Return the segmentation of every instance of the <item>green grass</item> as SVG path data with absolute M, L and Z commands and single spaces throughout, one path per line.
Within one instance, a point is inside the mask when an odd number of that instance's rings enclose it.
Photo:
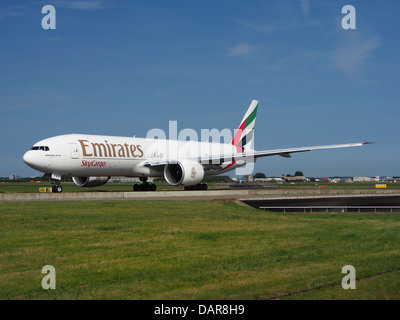
M 63 188 L 63 192 L 129 192 L 133 191 L 133 183 L 108 183 L 103 186 L 91 188 L 85 188 L 76 186 L 73 182 L 62 182 L 61 185 Z M 49 182 L 34 183 L 28 182 L 7 182 L 0 184 L 0 193 L 39 193 L 39 188 L 44 188 L 54 186 Z M 157 190 L 183 190 L 183 187 L 179 186 L 178 187 L 172 186 L 171 187 L 168 183 L 160 182 L 157 185 Z M 213 185 L 211 183 L 211 188 Z
M 109 201 L 105 202 L 52 202 L 0 203 L 0 299 L 267 299 L 277 297 L 284 299 L 400 299 L 400 214 L 294 214 L 272 213 L 252 209 L 230 202 L 204 201 Z M 352 264 L 357 271 L 357 290 L 345 290 L 341 288 L 342 266 Z M 53 265 L 56 270 L 56 290 L 44 290 L 41 286 L 42 277 L 41 270 L 44 265 Z
M 349 189 L 375 189 L 375 183 L 310 183 L 312 182 L 290 184 L 290 183 L 279 184 L 277 183 L 266 183 L 253 182 L 245 184 L 252 185 L 262 185 L 266 188 L 295 189 L 299 188 L 312 189 L 320 189 L 320 185 L 330 189 L 336 189 L 340 188 Z M 93 188 L 84 188 L 76 186 L 73 182 L 62 182 L 63 192 L 131 192 L 133 189 L 133 183 L 108 183 L 102 186 Z M 39 188 L 52 187 L 51 182 L 44 182 L 39 183 L 29 182 L 8 182 L 0 183 L 0 193 L 39 193 Z M 157 190 L 176 190 L 174 191 L 183 190 L 183 186 L 172 186 L 165 182 L 156 182 Z M 223 183 L 210 182 L 207 187 L 210 189 L 227 188 L 229 184 Z M 400 189 L 400 183 L 386 183 L 388 189 Z M 234 188 L 238 186 L 237 184 L 231 183 Z
M 376 189 L 376 184 L 386 184 L 386 189 L 400 189 L 400 182 L 393 183 L 387 182 L 362 182 L 346 183 L 344 182 L 334 183 L 319 181 L 321 182 L 297 182 L 293 183 L 287 182 L 280 183 L 274 182 L 268 182 L 264 183 L 255 181 L 253 182 L 247 182 L 244 184 L 251 185 L 262 185 L 265 187 L 276 187 L 282 189 L 295 189 L 299 188 L 312 189 L 326 188 L 331 189 Z
M 280 188 L 319 188 L 324 187 L 322 188 L 336 189 L 340 188 L 351 189 L 376 189 L 376 184 L 386 184 L 386 189 L 400 189 L 400 183 L 380 182 L 363 182 L 345 183 L 339 182 L 341 183 L 317 182 L 297 182 L 293 184 L 289 183 L 280 184 Z

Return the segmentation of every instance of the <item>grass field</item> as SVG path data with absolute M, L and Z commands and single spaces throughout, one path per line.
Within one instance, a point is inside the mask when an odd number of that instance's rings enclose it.
M 0 299 L 273 299 L 400 299 L 400 214 L 294 214 L 270 213 L 248 208 L 232 202 L 212 201 L 129 201 L 111 202 L 52 202 L 0 203 Z M 357 290 L 344 290 L 341 286 L 344 265 L 352 265 L 356 268 Z M 45 290 L 41 287 L 42 269 L 47 264 L 56 268 L 56 290 Z
M 108 183 L 103 186 L 91 188 L 86 188 L 77 186 L 72 182 L 62 182 L 63 192 L 133 192 L 133 183 Z M 54 186 L 49 182 L 34 183 L 26 182 L 8 182 L 0 184 L 0 193 L 39 193 L 39 188 L 44 188 Z M 183 187 L 179 186 L 178 187 L 172 186 L 166 183 L 157 183 L 157 190 L 183 190 Z
M 280 184 L 276 183 L 267 183 L 253 182 L 244 184 L 244 186 L 258 185 L 257 186 L 263 185 L 266 188 L 294 189 L 295 188 L 318 189 L 322 186 L 329 189 L 336 189 L 340 188 L 351 189 L 375 189 L 376 182 L 360 183 L 320 183 L 302 182 L 293 184 L 289 183 Z M 76 186 L 73 182 L 62 182 L 63 192 L 128 192 L 133 191 L 133 183 L 108 183 L 102 186 L 93 188 L 84 188 Z M 14 193 L 18 192 L 27 193 L 38 193 L 40 188 L 50 187 L 52 186 L 51 182 L 46 182 L 44 181 L 40 183 L 24 182 L 8 182 L 0 183 L 0 193 Z M 157 182 L 157 190 L 183 190 L 183 186 L 172 186 L 165 182 Z M 208 184 L 208 188 L 211 189 L 228 188 L 228 183 L 220 183 L 212 182 Z M 400 183 L 386 183 L 388 189 L 400 189 Z M 232 188 L 240 186 L 239 184 L 231 183 Z

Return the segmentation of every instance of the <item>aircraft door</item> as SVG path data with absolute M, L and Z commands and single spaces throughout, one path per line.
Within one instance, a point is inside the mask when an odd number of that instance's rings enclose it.
M 71 159 L 79 159 L 79 151 L 78 147 L 76 143 L 71 143 L 69 144 L 70 148 Z

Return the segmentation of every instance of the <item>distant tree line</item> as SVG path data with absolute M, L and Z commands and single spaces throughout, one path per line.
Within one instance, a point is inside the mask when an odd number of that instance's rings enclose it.
M 227 176 L 206 176 L 208 177 L 204 177 L 203 181 L 207 183 L 214 183 L 223 182 L 227 182 L 231 181 L 231 177 Z M 154 182 L 165 182 L 165 180 L 163 177 L 159 177 L 154 179 Z
M 263 173 L 259 172 L 254 175 L 254 178 L 266 178 L 266 175 Z M 294 175 L 295 176 L 304 176 L 303 172 L 301 171 L 296 171 Z M 288 177 L 292 177 L 292 175 L 290 174 L 285 175 Z
M 295 177 L 300 176 L 304 176 L 303 172 L 301 171 L 296 171 L 294 175 Z M 292 175 L 290 174 L 285 175 L 288 177 L 292 177 Z
M 39 181 L 51 181 L 50 177 L 46 175 L 41 176 L 43 177 L 27 177 L 16 179 L 10 179 L 7 177 L 0 177 L 0 182 L 4 182 L 13 183 L 13 182 L 18 183 L 24 182 Z M 62 178 L 62 182 L 72 182 L 72 177 L 63 176 Z

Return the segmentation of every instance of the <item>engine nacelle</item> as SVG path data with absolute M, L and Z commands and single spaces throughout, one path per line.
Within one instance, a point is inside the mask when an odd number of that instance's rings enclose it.
M 174 164 L 167 164 L 164 168 L 164 178 L 169 184 L 174 186 L 179 185 L 188 186 L 195 185 L 199 183 L 203 180 L 204 176 L 204 170 L 201 164 L 196 161 L 184 160 L 182 161 L 178 161 Z
M 101 186 L 107 183 L 107 181 L 111 178 L 109 177 L 105 177 L 99 176 L 101 177 L 72 177 L 72 179 L 75 184 L 80 187 L 96 187 Z

